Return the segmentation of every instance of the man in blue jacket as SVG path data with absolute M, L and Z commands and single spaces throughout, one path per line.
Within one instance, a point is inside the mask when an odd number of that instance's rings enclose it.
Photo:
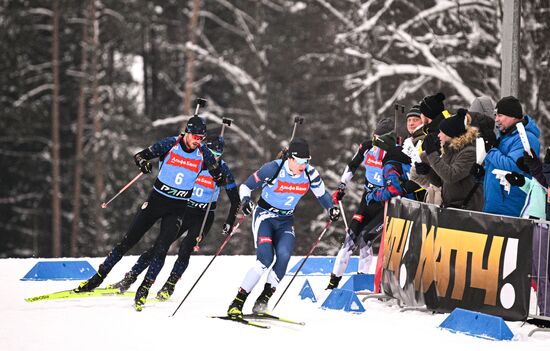
M 484 162 L 484 205 L 483 212 L 513 216 L 520 216 L 526 196 L 526 194 L 517 187 L 511 187 L 509 194 L 500 183 L 492 171 L 496 169 L 520 173 L 530 178 L 529 174 L 519 169 L 516 164 L 517 159 L 522 157 L 524 150 L 517 127 L 517 123 L 523 123 L 529 144 L 538 157 L 540 146 L 539 137 L 541 132 L 531 117 L 523 114 L 522 106 L 518 99 L 512 96 L 502 98 L 497 104 L 495 120 L 498 130 L 496 145 L 488 152 Z

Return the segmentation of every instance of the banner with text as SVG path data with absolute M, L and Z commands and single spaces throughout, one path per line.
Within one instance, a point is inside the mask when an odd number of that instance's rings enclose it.
M 384 254 L 381 286 L 385 294 L 395 297 L 408 306 L 426 306 L 430 311 L 449 312 L 457 307 L 503 317 L 507 320 L 524 320 L 528 317 L 529 305 L 532 237 L 534 225 L 530 220 L 452 209 L 447 209 L 411 200 L 393 198 L 388 206 L 384 239 Z

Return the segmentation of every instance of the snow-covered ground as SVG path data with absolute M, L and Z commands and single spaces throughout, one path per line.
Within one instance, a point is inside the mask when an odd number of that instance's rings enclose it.
M 251 256 L 219 256 L 174 317 L 170 316 L 212 256 L 194 256 L 171 301 L 148 303 L 142 312 L 136 312 L 132 307 L 132 297 L 106 297 L 48 301 L 28 303 L 23 298 L 76 287 L 77 281 L 20 281 L 39 259 L 0 259 L 0 351 L 28 350 L 53 351 L 74 350 L 78 351 L 117 350 L 213 350 L 356 350 L 383 347 L 389 350 L 425 350 L 442 348 L 446 350 L 499 350 L 530 351 L 550 349 L 550 333 L 536 333 L 531 337 L 527 336 L 534 326 L 517 322 L 506 322 L 516 336 L 514 341 L 492 341 L 442 330 L 437 327 L 448 315 L 413 311 L 401 312 L 396 305 L 370 299 L 364 303 L 367 312 L 356 314 L 319 308 L 327 293 L 323 290 L 328 280 L 327 276 L 307 276 L 319 300 L 316 304 L 297 295 L 307 277 L 298 276 L 274 312 L 282 316 L 306 322 L 306 326 L 295 326 L 278 323 L 267 330 L 259 329 L 227 321 L 207 317 L 224 314 L 246 272 L 255 259 Z M 131 266 L 137 257 L 125 257 L 106 278 L 106 283 L 116 282 Z M 151 291 L 154 295 L 167 278 L 168 270 L 166 266 Z M 245 307 L 245 312 L 250 309 L 263 284 L 263 280 L 251 295 Z M 272 300 L 273 305 L 291 277 L 287 276 Z M 102 258 L 93 258 L 88 261 L 96 268 Z M 176 257 L 167 257 L 167 265 L 170 269 Z M 297 263 L 300 257 L 293 257 L 289 267 Z

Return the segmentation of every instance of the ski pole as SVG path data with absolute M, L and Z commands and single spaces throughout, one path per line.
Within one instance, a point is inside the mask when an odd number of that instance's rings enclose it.
M 242 215 L 236 224 L 234 225 L 230 235 L 227 236 L 222 244 L 218 249 L 208 264 L 197 279 L 183 299 L 175 310 L 171 316 L 173 317 L 182 305 L 187 298 L 203 276 L 215 259 L 221 252 L 227 244 L 231 239 L 235 232 L 247 216 Z
M 196 244 L 193 249 L 194 252 L 198 252 L 200 249 L 199 244 L 202 240 L 203 235 L 202 235 L 209 213 L 214 196 L 216 192 L 216 186 L 214 186 L 214 189 L 211 195 L 207 206 L 205 215 L 204 215 L 199 234 L 196 240 Z M 232 119 L 223 117 L 225 118 L 222 118 L 222 129 L 220 133 L 220 137 L 223 137 L 224 132 L 226 125 L 230 126 L 232 122 Z
M 295 133 L 297 126 L 297 124 L 302 124 L 305 118 L 297 116 L 294 118 L 294 125 L 292 135 L 290 140 L 291 142 L 294 138 Z
M 345 225 L 345 229 L 347 233 L 349 229 L 347 222 L 347 220 L 345 214 L 343 205 L 341 200 L 339 201 L 338 202 L 341 211 L 342 217 Z
M 123 192 L 128 188 L 144 174 L 145 173 L 141 172 L 137 175 L 128 183 L 114 196 L 108 201 L 101 204 L 101 208 L 106 209 L 109 204 Z
M 319 236 L 310 248 L 309 251 L 296 271 L 291 280 L 273 307 L 273 311 L 275 309 L 290 286 L 303 266 L 318 244 L 319 243 L 332 222 L 332 220 L 328 220 L 324 227 Z

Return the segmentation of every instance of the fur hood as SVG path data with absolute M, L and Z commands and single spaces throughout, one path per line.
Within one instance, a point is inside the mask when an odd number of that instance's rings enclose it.
M 444 153 L 446 148 L 452 149 L 454 151 L 459 151 L 466 147 L 467 145 L 472 144 L 475 146 L 475 141 L 478 135 L 478 129 L 474 127 L 468 126 L 466 129 L 466 133 L 458 137 L 452 138 L 450 142 L 443 147 L 442 153 Z

